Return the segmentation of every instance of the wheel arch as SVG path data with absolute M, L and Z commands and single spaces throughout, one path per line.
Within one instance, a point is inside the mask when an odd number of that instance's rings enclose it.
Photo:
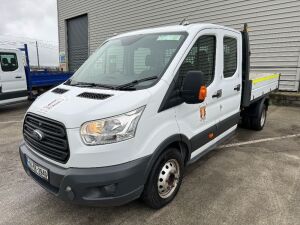
M 147 167 L 145 171 L 145 183 L 147 182 L 149 175 L 154 165 L 158 158 L 164 151 L 170 147 L 172 147 L 176 148 L 180 151 L 184 158 L 184 162 L 185 166 L 186 164 L 189 160 L 191 156 L 191 144 L 189 140 L 185 135 L 181 134 L 174 134 L 166 139 L 156 148 L 151 157 L 147 165 Z
M 270 100 L 269 96 L 266 96 L 264 99 L 264 103 L 266 107 L 266 110 L 268 110 L 270 102 Z
M 261 98 L 250 104 L 250 106 L 244 109 L 242 113 L 242 116 L 255 117 L 257 116 L 257 112 L 265 105 L 266 106 L 266 110 L 268 110 L 269 102 L 269 97 L 267 96 L 265 96 Z

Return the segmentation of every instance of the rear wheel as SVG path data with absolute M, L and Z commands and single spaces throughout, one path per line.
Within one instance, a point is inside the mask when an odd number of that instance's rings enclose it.
M 161 208 L 166 205 L 173 200 L 177 193 L 180 187 L 182 180 L 184 167 L 183 158 L 181 154 L 178 149 L 174 148 L 169 148 L 159 157 L 154 166 L 147 182 L 143 193 L 142 198 L 147 205 L 153 208 L 157 209 Z
M 252 118 L 251 128 L 255 130 L 262 130 L 265 124 L 267 115 L 267 108 L 265 104 L 264 104 L 258 112 L 258 113 L 257 117 Z
M 260 131 L 258 130 L 262 130 L 266 122 L 268 105 L 268 99 L 267 99 L 264 98 L 259 101 L 252 104 L 248 107 L 243 110 L 241 116 L 242 116 L 240 125 L 245 128 Z

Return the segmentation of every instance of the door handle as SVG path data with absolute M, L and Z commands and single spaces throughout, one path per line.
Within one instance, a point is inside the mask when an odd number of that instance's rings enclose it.
M 23 77 L 21 76 L 16 76 L 15 78 L 19 79 Z
M 240 91 L 241 87 L 241 85 L 239 84 L 233 89 L 236 91 Z
M 213 96 L 212 94 L 212 98 L 220 98 L 222 95 L 222 89 L 219 89 Z

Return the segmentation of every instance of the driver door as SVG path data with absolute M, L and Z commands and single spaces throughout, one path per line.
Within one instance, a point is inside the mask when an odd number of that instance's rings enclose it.
M 192 158 L 199 154 L 208 147 L 216 134 L 218 120 L 220 116 L 220 99 L 219 95 L 220 91 L 220 69 L 219 67 L 221 58 L 219 53 L 220 49 L 218 48 L 220 39 L 217 29 L 205 29 L 199 33 L 193 45 L 181 66 L 179 70 L 179 79 L 183 81 L 188 71 L 201 71 L 204 75 L 207 91 L 207 96 L 204 102 L 196 104 L 188 104 L 184 103 L 176 107 L 175 108 L 177 122 L 181 133 L 186 135 L 191 142 L 192 152 Z

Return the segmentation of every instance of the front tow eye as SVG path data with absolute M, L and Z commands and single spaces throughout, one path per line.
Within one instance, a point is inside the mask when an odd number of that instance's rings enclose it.
M 75 195 L 72 190 L 70 186 L 67 186 L 65 190 L 67 194 L 68 199 L 73 200 L 74 200 L 75 196 Z

